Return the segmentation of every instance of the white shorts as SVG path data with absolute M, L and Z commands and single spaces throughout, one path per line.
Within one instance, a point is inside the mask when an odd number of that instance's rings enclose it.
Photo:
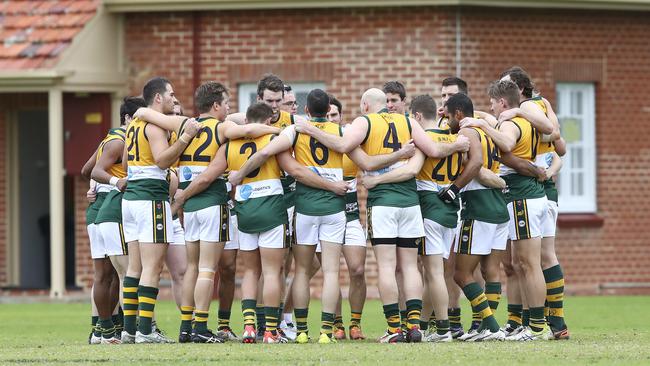
M 366 234 L 361 224 L 359 219 L 354 220 L 346 222 L 345 237 L 344 246 L 359 246 L 366 247 L 367 244 Z
M 228 208 L 226 204 L 208 207 L 197 211 L 189 212 L 184 212 L 185 232 L 185 240 L 189 242 L 203 241 L 212 242 L 225 242 L 229 240 L 229 232 L 228 225 L 230 221 L 230 217 Z
M 458 254 L 475 255 L 489 255 L 492 250 L 505 250 L 508 237 L 508 223 L 497 224 L 474 220 L 462 220 L 456 232 L 456 238 L 454 241 L 454 252 Z
M 345 239 L 346 220 L 345 211 L 337 213 L 323 216 L 312 216 L 296 213 L 296 225 L 295 229 L 296 235 L 296 243 L 302 245 L 316 245 L 321 241 L 326 241 L 339 244 L 343 244 Z
M 436 222 L 425 218 L 424 221 L 425 239 L 418 249 L 420 255 L 442 255 L 445 260 L 449 258 L 450 251 L 454 237 L 456 229 L 443 226 Z
M 516 200 L 507 204 L 507 208 L 510 216 L 509 227 L 509 240 L 521 240 L 538 237 L 542 236 L 542 228 L 548 207 L 546 196 L 540 198 Z
M 244 251 L 252 251 L 259 248 L 278 249 L 289 248 L 290 244 L 290 233 L 287 225 L 283 224 L 264 232 L 251 234 L 238 231 L 239 250 Z
M 169 201 L 135 200 L 126 200 L 122 199 L 122 207 L 123 229 L 126 242 L 138 241 L 141 243 L 168 243 L 172 241 L 173 237 L 173 223 Z
M 548 200 L 548 209 L 546 213 L 546 216 L 543 223 L 542 233 L 542 237 L 556 237 L 556 228 L 558 213 L 558 203 L 552 200 Z
M 225 245 L 224 250 L 235 250 L 239 249 L 238 233 L 238 229 L 237 216 L 235 215 L 230 215 L 229 234 L 229 241 L 227 241 Z
M 92 224 L 87 225 L 87 233 L 88 235 L 91 248 L 92 249 L 93 242 L 97 240 L 96 238 L 97 232 L 97 228 L 96 224 L 92 223 Z
M 404 208 L 383 206 L 373 206 L 367 208 L 368 237 L 373 245 L 382 244 L 396 244 L 400 247 L 414 248 L 418 248 L 418 244 L 425 235 L 422 215 L 419 205 Z
M 122 224 L 113 222 L 103 222 L 96 225 L 95 241 L 91 243 L 91 255 L 93 259 L 98 259 L 112 256 L 127 255 L 128 252 L 123 229 Z
M 174 232 L 173 239 L 170 243 L 172 245 L 185 245 L 185 236 L 184 229 L 181 223 L 179 218 L 177 218 L 173 220 L 173 228 Z

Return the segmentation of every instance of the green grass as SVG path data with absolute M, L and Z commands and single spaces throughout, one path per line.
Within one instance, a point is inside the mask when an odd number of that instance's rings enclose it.
M 278 364 L 397 364 L 412 363 L 456 365 L 468 365 L 472 362 L 510 364 L 650 364 L 650 317 L 649 313 L 650 297 L 573 297 L 566 301 L 567 315 L 572 337 L 571 341 L 553 342 L 512 343 L 508 342 L 477 344 L 456 342 L 449 344 L 411 344 L 385 345 L 372 342 L 383 332 L 385 326 L 379 301 L 369 301 L 366 305 L 363 320 L 364 331 L 371 340 L 361 343 L 344 342 L 334 345 L 321 346 L 315 343 L 307 345 L 288 344 L 284 345 L 246 345 L 233 343 L 210 345 L 155 345 L 91 346 L 86 343 L 89 330 L 89 304 L 40 304 L 0 305 L 0 364 L 32 363 L 83 364 L 102 362 L 123 365 L 157 364 L 157 365 L 222 363 L 255 365 L 255 361 Z M 157 306 L 158 324 L 171 335 L 176 335 L 179 323 L 178 313 L 171 302 L 162 302 Z M 310 315 L 312 337 L 318 333 L 320 304 L 314 301 Z M 232 326 L 241 330 L 241 316 L 237 302 L 233 307 Z M 500 324 L 505 320 L 505 301 L 497 313 Z M 463 310 L 464 324 L 469 321 L 470 313 L 466 306 Z M 209 323 L 215 325 L 214 306 Z M 344 319 L 349 320 L 349 309 L 344 308 Z

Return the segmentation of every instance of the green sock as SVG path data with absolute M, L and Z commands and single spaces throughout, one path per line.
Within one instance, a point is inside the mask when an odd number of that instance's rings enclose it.
M 429 326 L 429 320 L 420 320 L 420 330 L 424 332 L 428 330 Z
M 501 296 L 501 282 L 486 282 L 485 289 L 485 294 L 488 299 L 489 305 L 493 313 L 497 310 Z
M 521 304 L 508 304 L 507 308 L 508 314 L 508 321 L 507 323 L 513 328 L 515 328 L 522 325 L 522 316 L 523 308 Z
M 152 332 L 152 320 L 154 315 L 155 305 L 159 289 L 154 287 L 144 286 L 138 286 L 138 315 L 139 319 L 138 324 L 138 331 L 142 334 L 147 335 Z
M 130 277 L 126 276 L 123 281 L 123 301 L 124 323 L 123 321 L 124 331 L 133 336 L 136 334 L 137 326 L 138 300 L 138 290 L 139 278 Z
M 461 309 L 459 308 L 448 308 L 448 318 L 450 322 L 450 327 L 454 329 L 462 328 L 461 317 Z
M 114 337 L 115 335 L 115 331 L 114 324 L 111 318 L 106 318 L 108 319 L 99 319 L 99 325 L 100 323 L 102 337 L 105 339 L 109 339 Z
M 194 331 L 197 333 L 206 333 L 208 330 L 208 325 L 209 311 L 198 310 L 194 310 Z
M 249 325 L 255 327 L 256 309 L 256 299 L 242 299 L 241 303 L 244 325 L 245 326 Z
M 448 319 L 446 320 L 436 320 L 435 322 L 437 334 L 442 335 L 443 335 L 450 331 L 450 323 Z
M 400 314 L 399 305 L 396 303 L 394 304 L 383 305 L 383 309 L 385 317 L 387 322 L 388 328 L 388 333 L 395 333 L 400 331 Z
M 420 319 L 422 306 L 422 300 L 418 299 L 412 299 L 406 301 L 407 311 L 407 324 L 408 330 L 419 326 Z
M 229 328 L 229 327 L 231 312 L 230 310 L 220 310 L 222 309 L 218 310 L 218 330 L 224 330 Z
M 530 309 L 529 326 L 533 332 L 542 332 L 545 326 L 544 311 L 544 307 L 534 307 Z
M 470 302 L 474 313 L 479 313 L 485 328 L 490 329 L 490 331 L 495 332 L 499 330 L 499 326 L 490 309 L 488 300 L 479 284 L 475 282 L 467 285 L 462 289 L 465 295 Z
M 329 337 L 331 338 L 335 319 L 335 314 L 331 313 L 322 312 L 321 315 L 321 334 L 325 334 Z
M 296 319 L 296 323 L 297 331 L 299 333 L 305 332 L 303 333 L 308 333 L 308 308 L 302 309 L 295 308 L 294 310 L 294 314 Z
M 429 327 L 433 328 L 435 327 L 435 323 L 436 319 L 435 311 L 432 310 L 432 312 L 429 317 L 429 322 L 428 320 Z
M 562 330 L 566 328 L 566 325 L 564 319 L 563 302 L 564 296 L 564 275 L 559 264 L 543 271 L 546 284 L 546 299 L 547 307 L 545 310 L 545 314 L 550 325 L 554 330 Z
M 99 316 L 91 316 L 91 321 L 92 331 L 94 336 L 97 337 L 101 336 L 101 331 L 100 327 L 97 326 L 99 318 Z
M 256 311 L 257 327 L 259 329 L 265 329 L 265 308 L 263 304 L 258 303 L 256 307 Z
M 273 335 L 277 335 L 279 308 L 275 307 L 265 307 L 265 330 L 270 331 Z
M 523 309 L 522 312 L 522 325 L 525 327 L 529 326 L 530 310 L 528 309 Z
M 181 319 L 180 332 L 185 332 L 190 333 L 192 330 L 192 323 L 194 311 L 194 306 L 181 306 Z

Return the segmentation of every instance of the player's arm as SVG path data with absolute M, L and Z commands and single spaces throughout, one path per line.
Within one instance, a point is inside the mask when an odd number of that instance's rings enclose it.
M 104 144 L 103 153 L 92 170 L 91 175 L 92 179 L 100 183 L 106 184 L 110 184 L 117 187 L 121 191 L 126 187 L 126 178 L 118 178 L 109 174 L 108 171 L 112 165 L 122 158 L 124 147 L 124 142 L 120 140 L 116 139 Z
M 165 130 L 178 132 L 184 120 L 188 119 L 188 117 L 182 116 L 170 115 L 166 115 L 150 108 L 144 107 L 140 107 L 134 115 L 134 118 L 138 118 L 142 120 L 153 124 Z
M 202 192 L 209 187 L 209 185 L 222 175 L 227 170 L 227 163 L 225 151 L 226 149 L 224 144 L 218 150 L 214 157 L 206 169 L 193 179 L 189 185 L 180 193 L 176 195 L 176 199 L 181 205 L 190 198 Z
M 500 162 L 513 169 L 519 174 L 521 175 L 533 177 L 541 181 L 545 179 L 545 170 L 526 160 L 520 158 L 509 152 L 508 153 L 502 152 L 499 158 Z
M 357 117 L 345 130 L 343 136 L 340 136 L 328 133 L 314 126 L 304 119 L 297 119 L 296 122 L 297 132 L 304 133 L 314 138 L 331 150 L 342 153 L 347 153 L 351 151 L 362 143 L 368 133 L 369 123 L 364 117 Z
M 95 151 L 84 165 L 81 170 L 81 174 L 84 178 L 89 179 L 91 179 L 91 174 L 96 162 L 96 158 L 98 150 L 96 149 Z
M 455 142 L 451 143 L 442 143 L 434 142 L 426 133 L 419 123 L 411 119 L 411 132 L 412 138 L 417 148 L 423 152 L 427 156 L 435 158 L 443 158 L 457 152 L 466 152 L 469 148 L 469 142 L 467 138 L 463 136 L 459 136 Z
M 546 142 L 551 141 L 555 141 L 561 137 L 560 133 L 560 129 L 559 120 L 550 103 L 547 99 L 543 98 L 543 102 L 544 102 L 547 110 L 547 114 L 548 118 L 553 125 L 553 131 L 550 135 L 546 135 L 546 134 L 542 136 L 542 141 Z
M 480 111 L 476 111 L 475 109 L 474 114 L 477 116 L 481 119 L 485 120 L 487 122 L 494 128 L 498 125 L 498 120 L 493 115 L 486 112 Z
M 231 172 L 228 177 L 229 182 L 234 185 L 240 184 L 244 177 L 245 177 L 253 171 L 258 168 L 272 156 L 276 155 L 291 148 L 295 137 L 295 130 L 292 125 L 286 128 L 285 128 L 282 133 L 271 140 L 265 147 L 253 154 L 239 170 Z
M 252 123 L 240 125 L 230 120 L 226 120 L 226 121 L 218 125 L 220 135 L 225 137 L 227 139 L 236 139 L 246 137 L 256 138 L 268 134 L 279 134 L 282 129 L 268 125 L 257 123 Z
M 541 108 L 531 101 L 525 101 L 519 107 L 504 111 L 499 117 L 499 121 L 509 120 L 517 116 L 521 117 L 529 121 L 533 127 L 543 134 L 549 134 L 553 133 L 553 124 L 549 118 L 544 113 Z
M 360 168 L 365 171 L 375 171 L 391 165 L 400 160 L 407 159 L 413 156 L 415 152 L 415 146 L 412 139 L 405 144 L 399 150 L 392 153 L 371 156 L 367 154 L 359 146 L 347 154 L 350 159 Z
M 508 120 L 500 123 L 499 130 L 489 125 L 484 119 L 464 118 L 460 123 L 460 128 L 474 127 L 481 128 L 493 141 L 498 148 L 503 152 L 510 152 L 514 147 L 520 135 L 519 129 L 513 122 Z
M 121 163 L 124 170 L 124 171 L 128 172 L 128 149 L 125 141 L 124 147 L 123 150 Z
M 438 193 L 438 197 L 445 203 L 451 203 L 459 196 L 460 190 L 464 187 L 478 175 L 481 168 L 483 159 L 481 145 L 478 134 L 475 130 L 465 129 L 461 129 L 459 132 L 459 136 L 464 136 L 468 138 L 470 143 L 470 147 L 463 162 L 463 170 L 457 179 Z
M 565 155 L 567 150 L 566 149 L 566 142 L 561 136 L 560 138 L 554 141 L 553 144 L 554 144 L 556 153 L 561 157 Z
M 305 185 L 315 188 L 328 190 L 338 195 L 345 195 L 349 187 L 345 181 L 339 181 L 335 182 L 324 179 L 314 172 L 296 161 L 287 149 L 276 156 L 277 161 L 281 168 L 293 177 L 299 182 Z
M 226 117 L 226 121 L 231 121 L 239 125 L 244 125 L 246 120 L 246 114 L 242 112 L 239 112 L 230 114 Z
M 486 187 L 502 189 L 506 187 L 506 184 L 504 180 L 496 174 L 490 170 L 483 167 L 482 166 L 476 178 L 480 184 Z
M 147 124 L 145 128 L 152 154 L 156 164 L 161 169 L 166 169 L 173 165 L 190 142 L 196 135 L 201 128 L 201 125 L 195 121 L 188 121 L 185 125 L 183 134 L 170 146 L 167 141 L 167 132 L 161 128 L 155 125 Z
M 415 153 L 413 157 L 410 158 L 406 164 L 402 166 L 384 174 L 372 176 L 364 176 L 361 183 L 368 189 L 371 189 L 381 184 L 401 182 L 414 178 L 420 171 L 425 161 L 426 157 L 419 149 L 415 149 Z
M 552 153 L 552 161 L 550 165 L 546 170 L 546 179 L 549 179 L 558 174 L 561 169 L 563 165 L 563 163 L 561 159 L 557 153 L 553 152 Z

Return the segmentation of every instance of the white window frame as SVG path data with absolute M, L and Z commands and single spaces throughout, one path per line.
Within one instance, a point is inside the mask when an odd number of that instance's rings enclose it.
M 582 123 L 580 140 L 572 141 L 567 133 L 567 152 L 563 158 L 563 166 L 559 174 L 558 184 L 559 200 L 559 213 L 597 213 L 597 198 L 596 147 L 595 130 L 596 126 L 595 115 L 595 85 L 591 83 L 557 83 L 556 87 L 557 105 L 557 114 L 564 137 L 563 120 L 576 119 Z M 581 112 L 573 104 L 573 99 L 581 93 L 582 103 Z M 574 193 L 580 183 L 579 175 L 582 175 L 582 194 Z M 576 155 L 581 151 L 582 157 L 582 167 L 575 167 L 578 162 Z
M 250 101 L 251 95 L 257 95 L 257 83 L 243 83 L 238 85 L 238 106 L 239 112 L 245 112 L 250 105 Z M 294 94 L 304 93 L 306 94 L 315 89 L 320 89 L 325 90 L 325 84 L 322 82 L 293 82 L 286 84 L 291 86 Z M 304 104 L 299 104 L 297 114 L 306 118 L 304 111 Z

